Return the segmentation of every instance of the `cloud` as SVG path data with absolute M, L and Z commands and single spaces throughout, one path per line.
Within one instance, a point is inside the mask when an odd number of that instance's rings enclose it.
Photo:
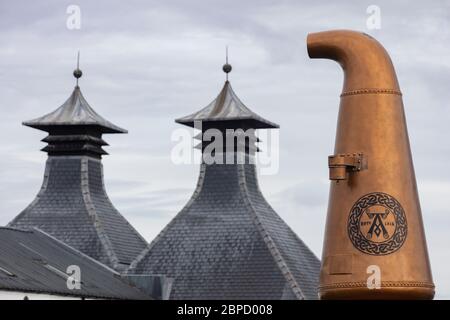
M 450 259 L 445 243 L 449 241 L 446 197 L 449 193 L 450 178 L 447 174 L 450 149 L 446 139 L 450 134 L 448 124 L 450 120 L 448 87 L 450 70 L 450 10 L 448 1 L 435 1 L 433 5 L 406 1 L 376 1 L 381 8 L 382 30 L 366 30 L 366 11 L 369 1 L 322 2 L 314 5 L 303 1 L 95 1 L 77 1 L 82 13 L 82 30 L 69 31 L 66 27 L 66 8 L 69 3 L 58 1 L 26 1 L 0 2 L 0 127 L 3 131 L 0 164 L 0 223 L 6 224 L 33 199 L 42 182 L 45 154 L 39 151 L 45 133 L 21 126 L 21 122 L 48 113 L 62 104 L 72 92 L 76 51 L 81 48 L 81 68 L 84 74 L 80 81 L 83 93 L 93 108 L 110 121 L 130 130 L 128 135 L 105 135 L 110 155 L 104 158 L 106 184 L 113 202 L 147 239 L 151 240 L 185 203 L 194 189 L 198 173 L 197 165 L 175 165 L 170 162 L 171 132 L 179 126 L 172 120 L 196 111 L 214 99 L 223 84 L 224 47 L 228 44 L 233 71 L 230 75 L 233 87 L 243 102 L 264 117 L 280 124 L 280 170 L 277 175 L 260 177 L 261 187 L 269 202 L 307 244 L 320 256 L 328 195 L 328 179 L 327 157 L 333 150 L 340 91 L 342 87 L 342 72 L 336 63 L 329 61 L 313 61 L 307 58 L 305 38 L 309 32 L 338 28 L 360 29 L 379 39 L 391 54 L 402 89 L 431 260 L 439 298 L 450 298 L 449 274 L 446 267 Z

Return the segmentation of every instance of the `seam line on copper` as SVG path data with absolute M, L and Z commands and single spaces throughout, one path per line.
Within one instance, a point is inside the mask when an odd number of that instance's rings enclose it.
M 381 287 L 418 287 L 435 288 L 434 284 L 428 282 L 414 281 L 382 281 Z M 346 282 L 344 283 L 334 283 L 332 284 L 319 286 L 319 289 L 324 290 L 331 289 L 344 288 L 367 287 L 367 282 Z
M 342 96 L 340 97 L 352 95 L 367 94 L 391 94 L 398 95 L 402 96 L 402 93 L 400 91 L 392 89 L 376 88 L 367 88 L 363 89 L 358 89 L 345 92 L 342 92 L 340 96 Z

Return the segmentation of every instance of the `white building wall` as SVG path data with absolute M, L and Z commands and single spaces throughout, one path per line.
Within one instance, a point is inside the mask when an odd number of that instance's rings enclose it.
M 56 295 L 44 294 L 35 293 L 31 293 L 16 291 L 8 291 L 0 290 L 0 300 L 23 300 L 25 296 L 27 296 L 29 300 L 80 300 L 81 298 Z

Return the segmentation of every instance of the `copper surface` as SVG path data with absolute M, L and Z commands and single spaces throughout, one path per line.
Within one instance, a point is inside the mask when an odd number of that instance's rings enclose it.
M 389 56 L 383 46 L 370 36 L 357 32 L 341 30 L 309 34 L 307 41 L 308 53 L 311 58 L 325 58 L 337 61 L 344 70 L 344 82 L 339 111 L 334 155 L 363 154 L 367 162 L 365 170 L 347 170 L 343 172 L 342 165 L 355 165 L 351 162 L 331 162 L 338 168 L 331 182 L 320 278 L 319 295 L 321 299 L 433 299 L 434 290 L 426 243 L 401 94 L 394 68 Z M 380 271 L 381 287 L 369 289 L 368 280 L 371 275 L 371 266 L 378 266 Z

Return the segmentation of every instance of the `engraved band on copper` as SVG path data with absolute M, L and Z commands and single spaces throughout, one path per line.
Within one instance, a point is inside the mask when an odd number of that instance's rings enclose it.
M 402 93 L 401 92 L 393 89 L 373 88 L 367 88 L 363 89 L 358 89 L 341 93 L 340 97 L 352 95 L 367 94 L 389 94 L 400 95 L 401 97 Z
M 415 281 L 382 281 L 381 287 L 419 287 L 430 288 L 434 289 L 436 287 L 432 283 Z M 336 283 L 327 285 L 319 286 L 319 290 L 337 289 L 342 288 L 358 288 L 367 287 L 367 282 L 347 282 L 345 283 Z

